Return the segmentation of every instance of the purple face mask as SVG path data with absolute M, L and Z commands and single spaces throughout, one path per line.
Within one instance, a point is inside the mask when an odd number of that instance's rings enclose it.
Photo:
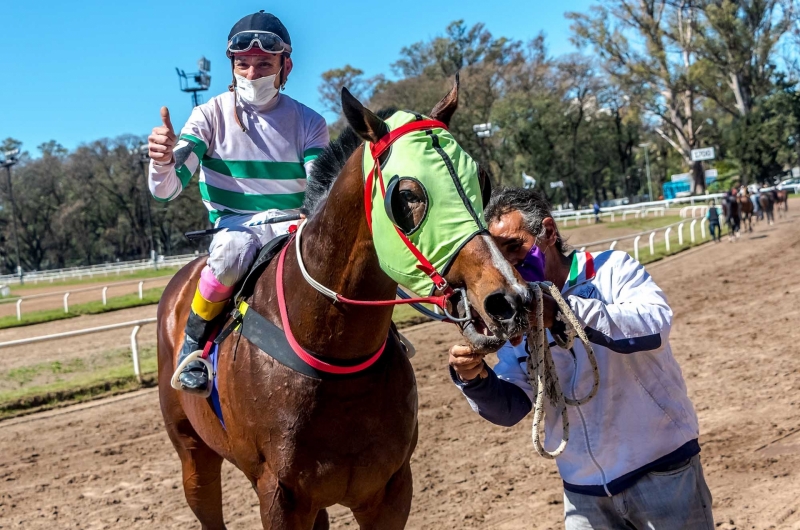
M 525 281 L 530 282 L 540 282 L 545 280 L 545 254 L 535 245 L 533 245 L 522 262 L 515 267 Z

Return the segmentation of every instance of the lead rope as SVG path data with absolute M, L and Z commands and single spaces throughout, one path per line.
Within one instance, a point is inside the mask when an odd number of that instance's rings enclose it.
M 550 282 L 533 282 L 529 284 L 535 298 L 537 326 L 530 331 L 527 337 L 527 345 L 530 350 L 527 362 L 529 383 L 536 388 L 536 394 L 532 432 L 533 445 L 539 455 L 552 460 L 564 452 L 569 439 L 569 424 L 567 410 L 567 405 L 578 406 L 589 402 L 597 393 L 599 385 L 599 373 L 595 356 L 589 340 L 577 318 L 557 288 Z M 576 335 L 584 345 L 593 373 L 593 387 L 585 397 L 578 399 L 571 399 L 564 396 L 560 385 L 543 323 L 543 289 L 547 289 L 558 305 L 560 309 L 556 319 L 566 324 L 566 341 L 556 334 L 552 334 L 559 347 L 571 350 Z M 545 393 L 561 415 L 562 421 L 562 438 L 558 447 L 552 452 L 546 450 L 541 442 L 540 435 L 540 425 L 544 415 L 544 401 Z

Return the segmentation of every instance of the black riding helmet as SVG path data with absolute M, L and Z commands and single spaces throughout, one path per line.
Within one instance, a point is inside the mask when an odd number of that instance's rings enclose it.
M 258 12 L 241 18 L 231 29 L 228 36 L 228 56 L 233 57 L 230 48 L 236 36 L 242 34 L 255 33 L 248 35 L 243 44 L 248 45 L 254 43 L 252 39 L 248 40 L 250 36 L 259 32 L 266 34 L 270 33 L 276 35 L 286 46 L 280 52 L 286 56 L 291 56 L 291 39 L 287 29 L 277 17 L 262 10 Z M 278 49 L 265 49 L 260 41 L 259 44 L 265 52 L 278 52 Z
M 270 53 L 280 53 L 281 57 L 280 85 L 283 90 L 286 82 L 286 73 L 285 62 L 291 55 L 292 49 L 290 36 L 287 29 L 277 17 L 263 10 L 241 18 L 229 31 L 226 55 L 231 59 L 232 73 L 234 69 L 234 53 L 238 51 L 246 51 L 257 45 L 262 51 Z M 242 131 L 246 131 L 239 118 L 238 113 L 234 108 L 234 113 L 237 124 L 241 127 Z M 235 93 L 236 80 L 234 75 L 233 81 L 228 89 Z

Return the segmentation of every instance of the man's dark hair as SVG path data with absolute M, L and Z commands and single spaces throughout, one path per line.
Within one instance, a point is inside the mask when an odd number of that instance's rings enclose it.
M 543 195 L 531 189 L 507 187 L 494 190 L 484 212 L 485 217 L 488 224 L 498 221 L 502 215 L 518 210 L 522 216 L 526 229 L 537 238 L 545 237 L 545 229 L 543 225 L 543 220 L 548 217 L 552 217 L 552 211 L 549 203 Z M 556 249 L 563 254 L 567 254 L 572 250 L 565 242 L 559 233 L 556 240 Z

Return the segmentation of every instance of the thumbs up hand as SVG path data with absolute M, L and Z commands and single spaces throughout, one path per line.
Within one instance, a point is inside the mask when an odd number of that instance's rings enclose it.
M 173 159 L 173 151 L 176 141 L 176 136 L 170 118 L 168 107 L 162 107 L 160 111 L 162 123 L 162 125 L 153 128 L 151 134 L 148 138 L 149 157 L 157 164 L 169 164 Z

